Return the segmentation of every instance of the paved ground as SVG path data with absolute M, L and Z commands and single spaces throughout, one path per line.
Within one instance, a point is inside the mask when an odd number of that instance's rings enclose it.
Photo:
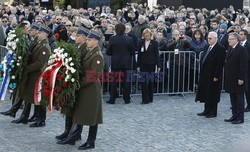
M 166 96 L 157 96 L 152 104 L 144 105 L 140 105 L 140 96 L 133 98 L 133 103 L 126 105 L 119 99 L 115 105 L 111 105 L 103 104 L 104 112 L 104 124 L 99 127 L 98 135 L 96 143 L 96 148 L 91 151 L 104 152 L 192 152 L 242 152 L 237 147 L 247 150 L 243 152 L 249 152 L 250 130 L 250 113 L 245 113 L 245 124 L 235 125 L 222 121 L 231 116 L 228 94 L 223 94 L 221 103 L 219 105 L 218 117 L 209 119 L 197 116 L 196 113 L 203 111 L 203 104 L 194 103 L 194 95 L 186 95 L 186 99 L 176 96 L 172 97 Z M 10 123 L 13 118 L 0 115 L 0 152 L 70 152 L 77 151 L 77 147 L 81 145 L 86 140 L 87 132 L 87 127 L 84 127 L 82 135 L 83 140 L 79 142 L 74 146 L 64 145 L 57 145 L 54 137 L 63 131 L 64 123 L 64 118 L 55 110 L 52 114 L 48 115 L 47 124 L 45 128 L 31 128 L 27 125 L 17 124 Z M 6 102 L 0 105 L 0 111 L 4 111 L 10 107 L 10 102 Z M 17 116 L 21 114 L 19 112 Z

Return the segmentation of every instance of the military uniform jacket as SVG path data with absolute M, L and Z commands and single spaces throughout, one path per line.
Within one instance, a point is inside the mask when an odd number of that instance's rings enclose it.
M 83 60 L 86 55 L 88 52 L 87 48 L 87 44 L 85 43 L 79 47 L 78 50 L 80 52 L 81 58 L 81 63 L 80 61 L 81 67 L 83 67 L 84 61 Z M 72 117 L 74 112 L 74 108 L 69 108 L 64 114 L 68 116 L 71 116 Z M 82 71 L 79 71 L 80 77 L 83 77 L 85 75 L 84 70 L 80 70 Z
M 45 68 L 46 63 L 47 64 L 51 51 L 48 41 L 49 40 L 43 40 L 35 46 L 33 51 L 31 53 L 31 62 L 29 63 L 24 71 L 27 76 L 27 81 L 24 85 L 24 91 L 21 95 L 21 96 L 25 101 L 30 103 L 34 103 L 34 90 L 35 84 L 37 80 L 42 73 Z
M 92 70 L 96 72 L 102 72 L 103 70 L 104 65 L 103 61 L 103 57 L 99 47 L 95 47 L 95 48 L 88 52 L 84 58 L 83 59 L 83 65 L 82 69 L 84 70 L 86 74 L 82 77 L 80 79 L 80 85 L 81 85 L 80 89 L 76 95 L 77 96 L 76 98 L 77 102 L 75 106 L 73 118 L 73 122 L 77 124 L 79 124 L 93 126 L 97 124 L 101 124 L 103 122 L 102 113 L 102 103 L 101 88 L 101 84 L 97 74 L 92 75 L 94 76 L 96 81 L 90 81 L 89 78 L 91 77 L 88 71 Z

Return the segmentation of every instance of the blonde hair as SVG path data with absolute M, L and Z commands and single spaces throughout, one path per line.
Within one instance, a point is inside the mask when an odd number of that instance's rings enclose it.
M 143 31 L 142 35 L 144 36 L 146 34 L 150 34 L 152 37 L 152 33 L 150 29 L 148 28 L 147 28 L 144 30 Z

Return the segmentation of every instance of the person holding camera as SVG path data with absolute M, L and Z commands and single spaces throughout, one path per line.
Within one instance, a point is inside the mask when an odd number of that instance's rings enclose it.
M 186 37 L 185 36 L 181 36 L 179 31 L 177 30 L 173 30 L 172 35 L 172 39 L 169 40 L 167 44 L 167 49 L 168 51 L 172 51 L 169 56 L 170 68 L 170 92 L 173 93 L 184 92 L 186 87 L 185 85 L 184 87 L 185 77 L 185 75 L 189 74 L 186 72 L 184 72 L 185 61 L 185 55 L 189 55 L 187 53 L 178 51 L 187 51 L 190 49 L 190 45 Z

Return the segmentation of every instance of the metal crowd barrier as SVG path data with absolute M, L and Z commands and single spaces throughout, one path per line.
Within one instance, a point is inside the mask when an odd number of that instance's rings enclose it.
M 196 90 L 198 74 L 200 68 L 198 63 L 200 56 L 196 55 L 195 51 L 177 51 L 179 52 L 171 51 L 160 51 L 159 53 L 160 55 L 161 73 L 157 73 L 156 75 L 158 81 L 154 82 L 154 94 L 158 95 L 163 94 L 178 94 L 183 95 L 189 93 L 194 93 Z M 135 71 L 132 76 L 136 77 L 136 81 L 130 83 L 131 91 L 131 95 L 141 95 L 141 88 L 139 80 L 141 75 Z M 105 65 L 104 74 L 111 69 L 110 64 L 111 57 L 103 53 L 104 57 Z M 103 96 L 109 96 L 111 82 L 103 82 Z M 130 70 L 136 70 L 136 63 L 133 62 L 137 60 L 137 54 L 133 57 L 134 59 Z M 123 95 L 122 94 L 122 83 L 119 83 L 118 87 L 119 96 Z

